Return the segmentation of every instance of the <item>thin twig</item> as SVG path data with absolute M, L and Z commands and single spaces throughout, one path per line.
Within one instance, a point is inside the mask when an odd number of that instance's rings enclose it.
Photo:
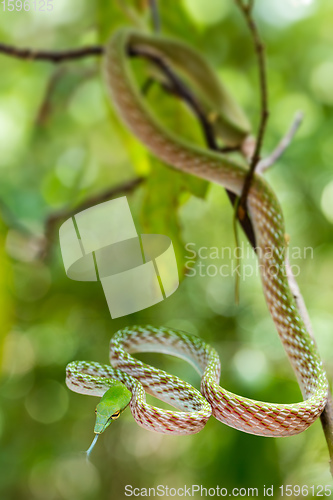
M 82 67 L 76 67 L 64 64 L 65 65 L 55 66 L 54 72 L 52 73 L 46 86 L 45 93 L 39 108 L 36 115 L 36 126 L 43 126 L 49 118 L 53 110 L 53 97 L 60 82 L 66 75 L 70 73 L 76 75 L 80 79 L 81 83 L 85 80 L 95 76 L 98 70 L 95 65 L 86 66 Z
M 256 24 L 253 17 L 254 0 L 250 0 L 247 4 L 242 0 L 235 0 L 235 2 L 243 14 L 251 34 L 257 58 L 258 64 L 260 88 L 260 97 L 261 115 L 255 150 L 250 163 L 250 168 L 244 184 L 238 207 L 238 214 L 240 221 L 245 216 L 246 210 L 246 203 L 248 192 L 250 188 L 255 169 L 260 159 L 260 155 L 269 115 L 268 104 L 268 93 L 266 67 L 265 47 L 262 41 Z
M 36 121 L 36 126 L 42 126 L 46 121 L 49 115 L 50 115 L 51 107 L 52 96 L 59 81 L 63 76 L 65 72 L 65 66 L 56 67 L 56 68 L 50 78 L 46 88 L 44 97 L 41 104 L 37 114 Z
M 275 149 L 270 156 L 260 161 L 257 166 L 256 171 L 258 173 L 263 173 L 273 165 L 284 153 L 291 143 L 298 130 L 302 123 L 304 116 L 303 112 L 299 111 L 295 114 L 291 127 Z
M 260 155 L 269 115 L 268 106 L 268 94 L 266 70 L 265 49 L 260 37 L 258 30 L 252 16 L 254 4 L 254 0 L 249 0 L 247 4 L 240 0 L 234 0 L 243 13 L 253 38 L 255 49 L 257 56 L 260 81 L 261 109 L 261 117 L 257 139 L 255 151 L 250 164 L 250 169 L 244 184 L 243 190 L 238 207 L 238 216 L 241 221 L 246 213 L 246 202 L 247 196 L 255 170 L 260 159 Z M 320 418 L 327 444 L 330 457 L 330 470 L 333 477 L 333 401 L 330 391 L 329 391 L 327 404 Z M 307 310 L 302 296 L 296 281 L 290 268 L 289 261 L 286 265 L 289 280 L 301 316 L 311 336 L 313 337 L 313 332 Z M 284 146 L 286 141 L 285 140 L 282 147 L 278 148 L 278 154 L 282 154 L 285 149 Z M 287 140 L 292 138 L 295 133 L 293 128 Z M 299 126 L 297 119 L 296 131 Z
M 153 26 L 156 33 L 159 33 L 161 29 L 161 24 L 158 6 L 157 0 L 149 0 L 149 5 L 151 10 Z
M 60 222 L 73 216 L 74 215 L 95 205 L 111 199 L 118 195 L 131 193 L 144 182 L 144 177 L 138 177 L 138 178 L 131 180 L 117 186 L 111 188 L 87 199 L 80 204 L 70 209 L 64 209 L 49 215 L 45 223 L 45 231 L 44 231 L 46 243 L 46 248 L 43 249 L 43 258 L 48 254 L 49 248 L 54 236 L 55 229 Z
M 102 55 L 104 51 L 104 47 L 98 45 L 60 51 L 48 51 L 26 48 L 20 48 L 2 43 L 0 43 L 0 53 L 13 57 L 26 60 L 33 61 L 37 60 L 46 61 L 57 63 L 64 61 Z

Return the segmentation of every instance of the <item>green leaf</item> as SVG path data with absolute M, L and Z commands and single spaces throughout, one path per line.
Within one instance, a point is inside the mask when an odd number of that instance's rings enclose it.
M 182 237 L 182 229 L 179 217 L 179 209 L 186 199 L 192 194 L 204 197 L 207 190 L 208 183 L 200 181 L 192 176 L 167 168 L 161 161 L 151 157 L 152 171 L 145 184 L 145 192 L 141 217 L 141 222 L 145 233 L 154 234 L 163 234 L 170 237 L 173 243 L 181 279 L 183 277 L 184 265 L 185 261 L 184 244 Z

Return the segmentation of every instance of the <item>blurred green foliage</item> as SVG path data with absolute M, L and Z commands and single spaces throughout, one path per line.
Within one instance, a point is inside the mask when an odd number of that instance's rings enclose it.
M 260 438 L 235 431 L 212 418 L 200 434 L 186 437 L 170 437 L 147 432 L 137 425 L 128 410 L 100 439 L 88 466 L 80 452 L 88 447 L 93 436 L 95 398 L 71 393 L 64 384 L 65 365 L 74 359 L 88 359 L 108 363 L 108 341 L 116 330 L 130 324 L 168 325 L 197 334 L 217 347 L 222 359 L 222 385 L 233 391 L 261 400 L 291 402 L 300 399 L 299 389 L 266 309 L 258 276 L 241 280 L 241 304 L 234 306 L 234 276 L 207 276 L 207 265 L 233 265 L 227 253 L 218 259 L 196 259 L 196 277 L 186 277 L 174 296 L 152 308 L 119 320 L 111 320 L 101 287 L 97 284 L 68 281 L 62 266 L 57 231 L 52 236 L 51 249 L 46 259 L 38 258 L 47 217 L 60 209 L 71 209 L 100 192 L 143 174 L 147 180 L 128 197 L 139 232 L 158 232 L 170 236 L 174 242 L 181 270 L 192 254 L 188 248 L 212 247 L 225 248 L 234 246 L 231 209 L 223 189 L 200 182 L 167 169 L 156 160 L 122 127 L 107 99 L 98 58 L 92 57 L 55 66 L 50 63 L 22 61 L 0 54 L 0 201 L 0 288 L 2 373 L 0 419 L 0 496 L 2 500 L 64 500 L 124 498 L 124 486 L 151 487 L 162 484 L 172 487 L 195 484 L 211 487 L 277 487 L 282 484 L 330 484 L 326 445 L 319 421 L 299 436 L 281 439 Z M 300 269 L 299 280 L 330 379 L 333 372 L 332 310 L 333 230 L 333 55 L 333 4 L 328 0 L 257 0 L 256 15 L 267 46 L 271 115 L 264 149 L 268 154 L 286 131 L 296 110 L 305 111 L 305 121 L 287 153 L 267 175 L 282 203 L 292 247 L 313 248 L 292 260 Z M 202 52 L 246 111 L 255 129 L 258 123 L 258 85 L 253 50 L 245 24 L 231 0 L 159 0 L 164 33 L 182 38 Z M 54 0 L 53 12 L 3 12 L 0 4 L 0 41 L 35 48 L 61 49 L 103 42 L 116 26 L 135 23 L 149 26 L 149 16 L 142 1 Z M 175 132 L 203 145 L 198 125 L 181 104 L 154 87 L 149 99 Z M 198 377 L 183 363 L 158 356 L 144 357 L 198 385 Z M 243 265 L 255 266 L 254 257 L 243 258 Z M 199 263 L 205 266 L 199 277 Z

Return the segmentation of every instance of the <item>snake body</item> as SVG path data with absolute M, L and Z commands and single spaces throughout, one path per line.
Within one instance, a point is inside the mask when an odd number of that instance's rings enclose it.
M 286 436 L 302 432 L 317 419 L 326 405 L 328 389 L 327 380 L 317 348 L 302 320 L 290 287 L 286 271 L 285 232 L 282 211 L 274 192 L 261 176 L 255 174 L 247 199 L 247 206 L 255 232 L 259 265 L 265 298 L 276 328 L 296 375 L 304 400 L 294 404 L 276 404 L 257 401 L 233 394 L 220 386 L 220 361 L 216 351 L 200 339 L 181 332 L 164 328 L 140 327 L 119 331 L 111 341 L 110 356 L 111 366 L 90 362 L 74 362 L 67 367 L 67 384 L 74 391 L 86 394 L 103 395 L 116 380 L 122 382 L 132 393 L 130 407 L 135 420 L 145 428 L 165 433 L 188 434 L 201 431 L 211 414 L 218 420 L 241 431 L 263 436 Z M 175 136 L 162 126 L 145 103 L 136 84 L 127 55 L 132 48 L 145 46 L 167 60 L 169 55 L 162 44 L 130 30 L 122 29 L 113 35 L 107 47 L 105 57 L 105 77 L 112 102 L 126 125 L 151 152 L 173 168 L 220 184 L 237 195 L 241 194 L 248 168 L 225 156 L 208 151 L 186 142 Z M 182 357 L 191 363 L 201 375 L 201 394 L 188 384 L 175 377 L 141 362 L 129 355 L 136 352 L 162 352 Z M 180 411 L 161 410 L 145 403 L 145 391 L 172 405 Z

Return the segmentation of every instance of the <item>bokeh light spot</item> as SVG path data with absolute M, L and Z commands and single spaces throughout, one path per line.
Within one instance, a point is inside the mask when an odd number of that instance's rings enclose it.
M 183 0 L 184 6 L 188 13 L 191 17 L 197 24 L 208 25 L 216 24 L 226 17 L 230 9 L 230 3 L 219 0 Z
M 310 80 L 311 86 L 317 98 L 322 102 L 329 105 L 333 105 L 333 84 L 332 86 L 333 78 L 333 61 L 325 61 L 318 65 L 312 72 Z
M 107 111 L 107 107 L 105 103 L 105 98 L 102 91 L 102 87 L 100 82 L 96 80 L 91 80 L 84 83 L 77 89 L 70 102 L 69 109 L 70 114 L 76 122 L 83 126 L 89 126 L 105 118 Z
M 14 267 L 14 291 L 16 296 L 21 300 L 30 303 L 39 300 L 47 294 L 51 284 L 51 277 L 49 269 L 42 263 L 37 262 L 28 264 L 22 263 L 16 264 Z
M 95 468 L 91 463 L 87 461 L 84 455 L 81 456 L 66 458 L 62 460 L 56 465 L 54 473 L 55 475 L 55 483 L 63 498 L 70 500 L 89 497 L 98 490 L 100 481 L 98 474 Z
M 0 167 L 5 166 L 13 160 L 19 150 L 22 149 L 22 144 L 24 141 L 24 135 L 25 131 L 24 122 L 25 117 L 16 100 L 7 98 L 6 102 L 0 102 L 0 148 L 1 152 L 0 159 Z
M 53 471 L 54 463 L 50 461 L 43 460 L 39 460 L 36 464 L 31 467 L 29 478 L 29 488 L 33 494 L 36 499 L 45 500 L 53 500 L 57 498 L 57 494 L 55 490 L 50 488 L 50 484 L 53 484 Z
M 63 153 L 59 158 L 56 165 L 56 174 L 60 181 L 67 187 L 71 187 L 75 182 L 78 178 L 78 176 L 83 167 L 86 154 L 83 148 L 71 148 Z
M 261 0 L 258 4 L 258 10 L 260 14 L 268 24 L 282 27 L 300 20 L 313 14 L 316 9 L 316 3 L 311 0 Z
M 262 386 L 266 384 L 267 378 L 267 363 L 266 358 L 262 351 L 251 349 L 244 348 L 238 351 L 234 357 L 233 362 L 237 373 L 240 378 L 245 382 L 251 385 Z
M 281 136 L 283 136 L 290 125 L 290 121 L 297 111 L 302 111 L 304 114 L 304 119 L 302 125 L 297 133 L 297 139 L 310 136 L 316 129 L 321 119 L 321 114 L 317 105 L 305 94 L 295 93 L 287 95 L 285 98 L 279 100 L 276 104 L 271 114 L 271 125 L 275 127 L 277 132 Z
M 30 341 L 27 336 L 20 332 L 13 331 L 7 335 L 4 345 L 3 365 L 2 367 L 4 374 L 17 375 L 24 374 L 30 371 L 34 367 L 35 358 L 33 348 Z
M 75 351 L 77 344 L 77 340 L 63 327 L 50 323 L 46 323 L 32 326 L 27 332 L 35 353 L 36 359 L 39 365 L 48 365 L 54 363 L 64 364 L 74 356 Z
M 68 393 L 64 386 L 58 382 L 53 380 L 46 380 L 30 392 L 26 399 L 26 408 L 32 419 L 44 424 L 50 424 L 59 421 L 65 414 L 68 408 L 68 399 L 69 401 Z

